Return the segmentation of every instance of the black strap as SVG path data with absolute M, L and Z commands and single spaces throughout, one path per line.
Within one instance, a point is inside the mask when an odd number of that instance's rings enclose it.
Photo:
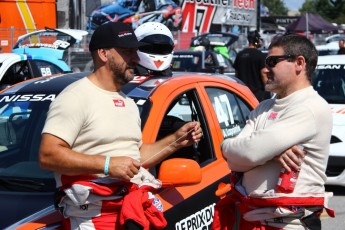
M 301 218 L 301 222 L 304 223 L 307 228 L 311 230 L 321 230 L 321 221 L 320 216 L 322 212 L 322 210 L 320 210 L 315 212 L 305 217 Z

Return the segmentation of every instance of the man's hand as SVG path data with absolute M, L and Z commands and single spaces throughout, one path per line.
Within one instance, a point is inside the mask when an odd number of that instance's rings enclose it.
M 130 157 L 112 157 L 110 158 L 109 167 L 109 176 L 115 178 L 126 181 L 128 181 L 132 178 L 137 174 L 138 174 L 141 164 L 139 161 L 135 160 Z
M 296 145 L 292 147 L 274 158 L 274 160 L 278 161 L 289 173 L 293 167 L 295 169 L 298 171 L 299 171 L 303 160 L 302 160 L 305 156 L 306 152 L 297 145 Z
M 176 140 L 176 144 L 178 148 L 181 148 L 192 145 L 193 144 L 199 142 L 203 134 L 199 122 L 190 122 L 184 125 L 174 133 Z

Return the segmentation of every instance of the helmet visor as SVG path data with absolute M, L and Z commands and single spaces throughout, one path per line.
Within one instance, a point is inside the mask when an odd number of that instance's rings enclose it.
M 158 54 L 160 55 L 171 54 L 174 48 L 174 42 L 169 36 L 158 34 L 155 35 L 151 35 L 147 36 L 141 40 L 140 41 L 140 42 L 144 42 L 148 44 L 149 45 L 141 46 L 139 49 L 140 52 L 151 54 Z

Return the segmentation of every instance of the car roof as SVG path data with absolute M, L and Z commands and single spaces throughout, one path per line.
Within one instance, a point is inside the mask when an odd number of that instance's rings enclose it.
M 13 59 L 21 59 L 21 57 L 24 61 L 26 59 L 26 55 L 17 54 L 11 53 L 1 53 L 0 56 L 0 63 L 2 63 L 6 61 L 6 60 Z
M 339 55 L 326 55 L 324 56 L 319 56 L 318 59 L 318 65 L 331 64 L 345 64 L 345 58 L 339 58 L 343 56 Z
M 1 92 L 2 95 L 13 94 L 29 94 L 34 92 L 36 94 L 58 94 L 67 86 L 75 81 L 87 76 L 92 72 L 81 72 L 79 73 L 70 73 L 53 76 L 46 77 L 42 77 L 31 79 L 27 81 L 21 82 L 8 88 Z M 218 78 L 236 83 L 243 84 L 240 80 L 234 77 L 220 74 L 192 73 L 184 72 L 182 73 L 176 72 L 171 76 L 146 76 L 146 79 L 138 81 L 134 78 L 131 82 L 127 83 L 122 89 L 123 92 L 129 96 L 134 97 L 148 98 L 152 93 L 161 83 L 165 82 L 170 79 L 186 78 L 189 77 L 192 79 L 196 79 L 200 80 L 203 79 L 206 81 L 213 81 Z

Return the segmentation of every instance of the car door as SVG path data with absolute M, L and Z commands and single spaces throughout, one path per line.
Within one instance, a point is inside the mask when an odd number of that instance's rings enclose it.
M 168 225 L 167 229 L 198 229 L 209 228 L 213 220 L 214 206 L 219 199 L 215 194 L 220 184 L 228 182 L 230 170 L 222 157 L 220 149 L 220 145 L 224 137 L 231 137 L 228 133 L 232 133 L 234 137 L 243 128 L 247 116 L 252 107 L 227 87 L 216 85 L 209 83 L 204 86 L 198 83 L 184 85 L 177 88 L 171 87 L 175 84 L 169 84 L 169 90 L 164 87 L 157 90 L 152 98 L 153 102 L 152 110 L 144 128 L 144 140 L 148 130 L 152 135 L 151 137 L 159 139 L 176 130 L 187 122 L 195 120 L 199 121 L 203 130 L 203 138 L 198 144 L 178 151 L 173 154 L 169 158 L 179 157 L 192 159 L 198 162 L 202 170 L 202 180 L 200 184 L 180 187 L 163 188 L 158 195 L 163 204 Z M 158 174 L 159 170 L 159 165 L 150 171 L 154 174 Z

